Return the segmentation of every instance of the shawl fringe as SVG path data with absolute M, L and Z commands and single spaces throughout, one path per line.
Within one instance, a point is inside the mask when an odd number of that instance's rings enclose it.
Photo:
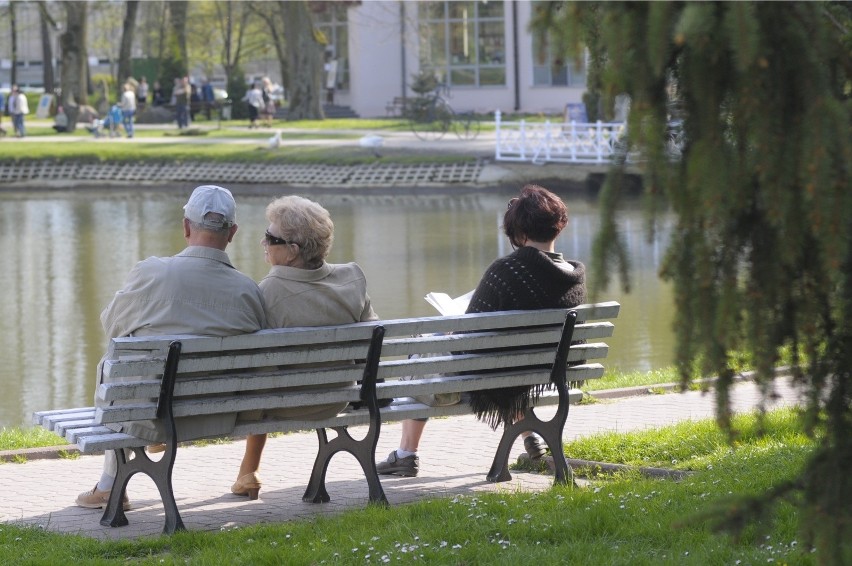
M 534 386 L 521 386 L 490 390 L 470 391 L 468 403 L 478 419 L 486 423 L 494 430 L 503 425 L 509 425 L 513 423 L 528 409 L 536 404 L 543 393 L 552 387 L 548 383 Z

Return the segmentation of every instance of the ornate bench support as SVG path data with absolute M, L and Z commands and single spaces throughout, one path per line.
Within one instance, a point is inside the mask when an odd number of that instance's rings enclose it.
M 157 410 L 157 418 L 163 420 L 166 426 L 167 439 L 165 452 L 160 460 L 156 462 L 152 461 L 147 454 L 144 447 L 132 448 L 134 458 L 128 458 L 125 449 L 114 450 L 118 463 L 118 470 L 110 497 L 100 522 L 102 526 L 118 527 L 129 524 L 121 504 L 129 479 L 137 473 L 141 472 L 151 477 L 158 489 L 164 506 L 165 517 L 164 534 L 171 534 L 178 530 L 186 530 L 176 505 L 172 483 L 172 474 L 177 450 L 176 431 L 172 407 L 172 402 L 176 375 L 181 349 L 181 342 L 175 341 L 170 344 L 163 375 Z
M 368 483 L 370 502 L 388 505 L 387 500 L 379 480 L 375 462 L 375 452 L 378 441 L 381 423 L 376 390 L 377 371 L 385 329 L 378 325 L 373 331 L 370 348 L 365 366 L 360 393 L 361 401 L 368 406 L 370 417 L 369 431 L 362 440 L 355 440 L 349 433 L 347 427 L 332 427 L 337 434 L 335 439 L 328 440 L 327 429 L 317 429 L 319 448 L 308 486 L 303 496 L 304 502 L 323 503 L 328 502 L 330 498 L 325 487 L 325 479 L 328 466 L 333 455 L 341 451 L 346 451 L 353 455 L 361 465 Z
M 542 421 L 531 408 L 525 411 L 523 418 L 510 425 L 506 425 L 495 455 L 491 469 L 487 476 L 487 480 L 493 482 L 511 481 L 508 462 L 510 449 L 519 435 L 525 431 L 531 431 L 540 435 L 547 444 L 552 454 L 555 467 L 555 483 L 566 484 L 573 480 L 573 476 L 564 454 L 562 439 L 562 435 L 569 411 L 569 395 L 566 379 L 567 357 L 577 316 L 576 311 L 568 311 L 551 371 L 551 382 L 558 392 L 559 402 L 556 414 L 549 422 Z

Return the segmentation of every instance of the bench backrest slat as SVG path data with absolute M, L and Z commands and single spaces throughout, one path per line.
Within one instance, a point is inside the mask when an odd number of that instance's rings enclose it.
M 215 375 L 182 379 L 175 384 L 175 395 L 179 397 L 202 395 L 223 394 L 240 391 L 246 392 L 284 387 L 311 386 L 359 380 L 363 374 L 364 363 L 335 367 L 286 369 L 267 372 Z M 104 401 L 124 400 L 138 398 L 155 397 L 159 394 L 160 380 L 146 380 L 121 383 L 100 384 L 96 392 L 97 398 Z

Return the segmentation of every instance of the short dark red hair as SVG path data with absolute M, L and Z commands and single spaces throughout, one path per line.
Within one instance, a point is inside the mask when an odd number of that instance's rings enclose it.
M 565 204 L 557 195 L 538 185 L 531 184 L 524 186 L 519 196 L 510 200 L 508 208 L 504 215 L 503 224 L 504 232 L 514 246 L 521 247 L 525 238 L 537 242 L 549 242 L 555 239 L 567 224 L 568 220 L 568 210 Z

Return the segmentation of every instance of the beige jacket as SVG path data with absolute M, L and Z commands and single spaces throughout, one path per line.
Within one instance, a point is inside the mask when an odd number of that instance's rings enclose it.
M 377 320 L 378 316 L 373 311 L 366 287 L 366 278 L 360 267 L 356 263 L 338 264 L 323 263 L 318 269 L 311 270 L 282 266 L 273 266 L 268 275 L 259 283 L 266 305 L 269 328 L 334 325 L 365 321 Z M 246 411 L 239 414 L 239 421 L 259 420 L 269 417 L 283 418 L 320 419 L 334 416 L 345 407 L 346 402 L 268 411 Z M 299 390 L 297 386 L 286 390 Z
M 151 257 L 138 263 L 131 271 L 125 284 L 100 316 L 107 338 L 130 336 L 145 336 L 169 334 L 187 334 L 211 336 L 227 336 L 253 332 L 267 327 L 263 300 L 259 287 L 252 279 L 235 269 L 224 251 L 207 247 L 190 246 L 174 257 Z M 233 430 L 236 414 L 177 419 L 178 439 L 185 439 L 226 434 Z M 156 442 L 165 441 L 162 428 L 150 422 L 122 427 L 122 431 Z M 100 363 L 98 369 L 98 384 L 103 381 Z

